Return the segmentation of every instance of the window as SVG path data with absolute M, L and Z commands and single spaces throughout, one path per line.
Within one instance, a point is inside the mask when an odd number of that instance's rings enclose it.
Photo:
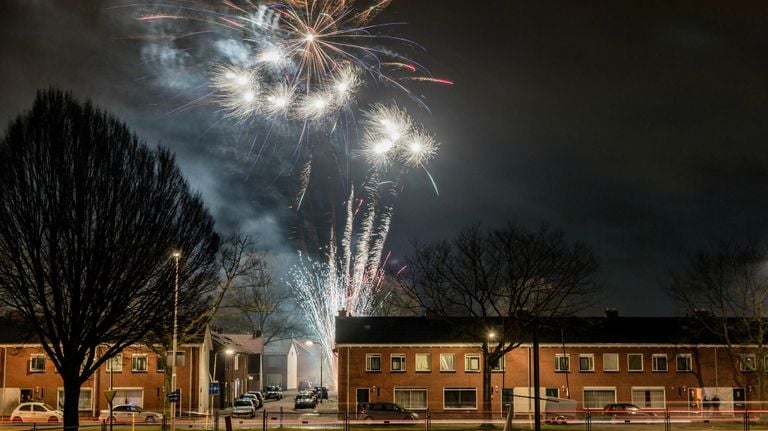
M 470 372 L 480 372 L 480 354 L 465 354 L 465 371 Z
M 628 362 L 628 371 L 633 372 L 643 372 L 643 354 L 627 354 Z
M 148 358 L 146 354 L 133 354 L 131 358 L 132 370 L 134 372 L 146 372 L 148 369 Z
M 569 355 L 567 354 L 555 354 L 555 372 L 567 372 L 570 370 Z
M 503 371 L 504 369 L 504 365 L 505 355 L 502 355 L 495 360 L 491 361 L 490 366 L 492 371 Z
M 691 354 L 679 354 L 676 359 L 677 365 L 677 372 L 688 372 L 692 371 L 692 358 Z
M 178 367 L 186 365 L 185 364 L 185 352 L 183 351 L 178 351 L 177 349 L 176 354 L 176 364 L 174 364 Z M 172 362 L 173 351 L 169 351 L 168 353 L 167 351 L 167 356 L 166 363 L 169 364 Z
M 652 357 L 652 372 L 667 372 L 668 370 L 667 358 L 666 354 L 653 354 Z
M 161 373 L 166 371 L 166 357 L 162 355 L 157 355 L 156 360 L 157 358 L 157 373 Z
M 34 354 L 30 358 L 29 372 L 45 372 L 45 355 L 41 354 Z
M 603 355 L 603 370 L 606 372 L 619 372 L 619 355 L 615 353 L 608 353 Z
M 594 372 L 594 354 L 579 354 L 579 372 Z
M 381 371 L 381 354 L 366 354 L 366 372 L 377 372 Z
M 612 387 L 608 388 L 595 388 L 585 387 L 584 390 L 583 404 L 585 409 L 598 409 L 602 410 L 607 404 L 616 403 L 616 389 Z
M 444 388 L 444 409 L 477 409 L 477 392 L 476 388 Z
M 665 409 L 665 387 L 632 387 L 632 403 L 643 409 Z
M 455 372 L 455 354 L 440 354 L 440 371 L 446 372 L 444 371 Z
M 548 398 L 559 398 L 559 389 L 557 388 L 545 388 L 545 396 Z
M 741 355 L 740 360 L 740 370 L 743 372 L 751 372 L 756 370 L 756 362 L 754 354 L 747 354 L 745 355 Z
M 425 353 L 415 353 L 415 371 L 420 372 L 427 372 L 431 371 L 431 354 Z
M 92 388 L 88 388 L 82 387 L 80 391 L 78 406 L 78 411 L 88 411 L 92 410 L 93 405 Z M 63 409 L 64 401 L 64 389 L 60 386 L 57 391 L 57 405 L 59 409 Z
M 427 388 L 394 388 L 394 394 L 395 402 L 405 409 L 414 410 L 427 410 Z
M 117 354 L 117 355 L 106 361 L 106 372 L 121 372 L 123 364 L 122 363 L 122 354 Z
M 405 354 L 391 354 L 391 365 L 390 369 L 394 372 L 406 372 L 406 358 Z

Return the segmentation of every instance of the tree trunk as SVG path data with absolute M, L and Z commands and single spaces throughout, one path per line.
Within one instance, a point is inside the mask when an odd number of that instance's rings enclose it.
M 491 369 L 490 356 L 486 348 L 484 352 L 483 369 L 483 410 L 482 415 L 484 420 L 484 424 L 492 425 L 490 421 L 493 417 L 492 412 L 492 400 Z
M 64 429 L 71 431 L 77 430 L 79 426 L 79 406 L 80 384 L 80 377 L 77 372 L 78 371 L 72 372 L 71 371 L 61 375 L 63 382 L 64 392 L 63 423 Z M 97 394 L 93 394 L 94 398 Z

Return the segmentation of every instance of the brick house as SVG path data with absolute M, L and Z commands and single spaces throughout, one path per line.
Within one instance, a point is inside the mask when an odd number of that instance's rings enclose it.
M 608 316 L 595 318 L 572 318 L 550 319 L 542 324 L 538 332 L 540 389 L 541 396 L 575 399 L 578 409 L 600 410 L 608 403 L 629 402 L 648 409 L 669 409 L 698 412 L 713 405 L 707 401 L 716 397 L 723 412 L 743 409 L 746 403 L 757 397 L 757 376 L 754 367 L 758 358 L 753 345 L 731 349 L 701 329 L 694 319 L 654 317 L 642 318 Z M 360 402 L 393 401 L 413 410 L 428 410 L 438 413 L 479 412 L 482 408 L 483 339 L 491 333 L 501 334 L 502 320 L 491 321 L 486 329 L 479 320 L 462 318 L 444 319 L 421 317 L 339 317 L 336 321 L 335 350 L 337 354 L 339 412 L 353 414 Z M 530 397 L 533 393 L 533 340 L 529 334 L 497 364 L 491 364 L 492 410 L 502 412 L 505 405 L 511 406 L 516 414 L 529 414 L 533 409 Z
M 109 408 L 104 393 L 111 387 L 116 392 L 113 404 L 131 403 L 150 410 L 161 411 L 166 407 L 166 382 L 169 378 L 166 366 L 168 352 L 142 345 L 134 345 L 105 363 L 81 386 L 80 403 L 81 416 L 94 417 L 99 415 L 100 410 Z M 17 320 L 0 319 L 0 400 L 0 415 L 9 415 L 19 402 L 30 400 L 41 400 L 53 406 L 63 406 L 63 386 L 53 364 L 33 334 L 21 332 L 23 327 Z M 215 343 L 207 327 L 195 340 L 179 343 L 177 368 L 177 386 L 182 394 L 178 411 L 201 413 L 209 411 L 212 404 L 208 389 L 213 371 L 214 358 L 222 349 L 232 349 L 235 353 L 231 369 L 224 373 L 223 367 L 216 371 L 224 382 L 247 381 L 247 353 L 251 351 L 230 339 L 220 339 Z M 228 390 L 232 397 L 246 391 L 245 387 Z

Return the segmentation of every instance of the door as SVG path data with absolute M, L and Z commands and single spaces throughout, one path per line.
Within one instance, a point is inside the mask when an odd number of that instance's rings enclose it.
M 733 388 L 733 410 L 744 410 L 746 406 L 746 394 L 744 388 Z
M 369 388 L 356 388 L 356 412 L 360 412 L 361 408 L 369 403 L 370 399 L 369 398 Z

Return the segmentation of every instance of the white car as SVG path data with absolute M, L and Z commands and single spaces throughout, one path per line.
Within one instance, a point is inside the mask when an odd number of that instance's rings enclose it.
M 162 421 L 163 417 L 162 413 L 144 410 L 136 405 L 126 404 L 113 406 L 112 411 L 113 422 L 121 422 L 125 423 L 138 422 L 154 423 Z M 109 420 L 109 410 L 102 410 L 98 421 L 105 422 Z
M 250 399 L 246 398 L 239 398 L 234 401 L 232 408 L 232 416 L 244 416 L 254 418 L 256 414 L 256 408 L 254 404 Z
M 14 422 L 46 422 L 57 423 L 63 421 L 63 416 L 62 412 L 55 409 L 49 405 L 43 402 L 25 402 L 18 405 L 11 414 L 11 420 Z

